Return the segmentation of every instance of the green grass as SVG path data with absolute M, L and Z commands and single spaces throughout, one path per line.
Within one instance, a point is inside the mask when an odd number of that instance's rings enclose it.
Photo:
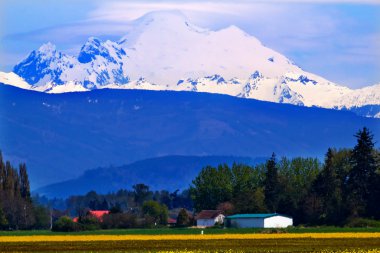
M 203 229 L 204 234 L 235 234 L 258 233 L 270 233 L 272 229 L 256 229 L 252 228 L 248 229 L 243 229 L 227 228 L 229 229 L 215 228 L 200 229 L 196 228 L 158 228 L 156 229 L 118 229 L 104 230 L 86 231 L 65 233 L 63 232 L 54 232 L 47 230 L 38 230 L 16 231 L 0 231 L 0 236 L 4 235 L 9 236 L 34 235 L 58 235 L 67 234 L 90 235 L 146 235 L 177 234 L 200 234 Z M 317 227 L 303 228 L 293 227 L 295 228 L 278 229 L 283 232 L 290 233 L 316 233 L 339 232 L 380 232 L 380 228 L 351 228 L 329 227 Z

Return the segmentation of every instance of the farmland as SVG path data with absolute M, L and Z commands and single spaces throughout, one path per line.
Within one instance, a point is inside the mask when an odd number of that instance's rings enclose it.
M 203 234 L 157 234 L 153 235 L 143 234 L 102 234 L 98 234 L 86 235 L 82 234 L 18 235 L 13 234 L 0 236 L 0 252 L 7 252 L 123 252 L 327 252 L 364 252 L 376 253 L 380 251 L 380 233 L 376 232 L 352 232 L 338 233 L 285 233 L 275 234 L 255 233 Z

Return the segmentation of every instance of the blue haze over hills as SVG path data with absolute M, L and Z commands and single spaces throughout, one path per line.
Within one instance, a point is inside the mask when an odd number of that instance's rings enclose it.
M 352 147 L 355 143 L 354 132 L 366 125 L 375 135 L 377 142 L 380 137 L 380 119 L 360 117 L 350 112 L 325 109 L 313 107 L 311 108 L 236 98 L 231 96 L 203 93 L 137 90 L 97 90 L 79 93 L 49 94 L 19 89 L 11 86 L 0 85 L 0 147 L 6 158 L 16 162 L 26 162 L 31 179 L 32 188 L 36 189 L 44 185 L 67 180 L 81 176 L 85 170 L 114 165 L 114 169 L 121 165 L 148 158 L 172 155 L 197 156 L 214 156 L 233 157 L 247 158 L 268 157 L 273 151 L 280 156 L 308 156 L 322 158 L 328 147 Z M 153 188 L 160 185 L 158 181 L 156 186 L 152 171 L 147 170 L 144 176 L 147 182 L 151 182 Z M 181 182 L 182 178 L 168 176 L 170 187 L 177 187 L 173 182 Z M 123 169 L 123 177 L 128 181 L 128 169 Z M 130 173 L 131 184 L 136 183 L 132 179 L 141 180 Z M 189 175 L 200 170 L 199 166 L 193 170 Z M 113 184 L 106 180 L 105 184 Z M 183 179 L 187 183 L 189 179 Z

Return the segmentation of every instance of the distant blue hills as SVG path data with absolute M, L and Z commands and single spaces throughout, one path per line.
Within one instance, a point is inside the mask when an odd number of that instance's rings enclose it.
M 380 135 L 380 120 L 358 116 L 351 112 L 264 102 L 251 99 L 242 99 L 224 95 L 186 92 L 135 90 L 97 90 L 79 93 L 49 94 L 25 90 L 0 84 L 0 147 L 5 157 L 15 163 L 26 161 L 33 189 L 49 184 L 80 177 L 87 169 L 115 167 L 149 158 L 175 155 L 196 156 L 269 157 L 273 151 L 280 156 L 308 156 L 322 158 L 328 147 L 352 147 L 355 143 L 354 133 L 366 125 L 379 141 Z M 142 169 L 148 182 L 155 175 L 149 170 Z M 113 184 L 104 179 L 104 184 Z M 177 181 L 183 180 L 178 176 Z
M 86 171 L 78 178 L 58 183 L 53 184 L 37 189 L 36 193 L 52 198 L 52 197 L 65 198 L 72 195 L 85 194 L 91 190 L 95 190 L 99 193 L 104 193 L 115 192 L 121 189 L 131 189 L 134 184 L 143 183 L 149 186 L 151 190 L 168 190 L 171 192 L 187 189 L 193 180 L 198 174 L 202 168 L 208 165 L 213 166 L 217 166 L 220 164 L 226 164 L 230 166 L 234 163 L 241 163 L 250 165 L 254 165 L 265 162 L 267 158 L 256 158 L 225 156 L 166 156 L 162 157 L 141 160 L 128 165 L 99 168 Z

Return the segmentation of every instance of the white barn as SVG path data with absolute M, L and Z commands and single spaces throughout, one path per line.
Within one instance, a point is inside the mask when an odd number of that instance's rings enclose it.
M 223 212 L 219 210 L 203 210 L 195 217 L 196 221 L 197 227 L 211 227 L 215 225 L 216 224 L 222 224 L 224 221 L 225 216 L 221 213 Z
M 238 214 L 226 217 L 227 222 L 226 223 L 227 227 L 244 228 L 285 228 L 293 225 L 293 219 L 287 216 L 275 213 L 269 214 Z

